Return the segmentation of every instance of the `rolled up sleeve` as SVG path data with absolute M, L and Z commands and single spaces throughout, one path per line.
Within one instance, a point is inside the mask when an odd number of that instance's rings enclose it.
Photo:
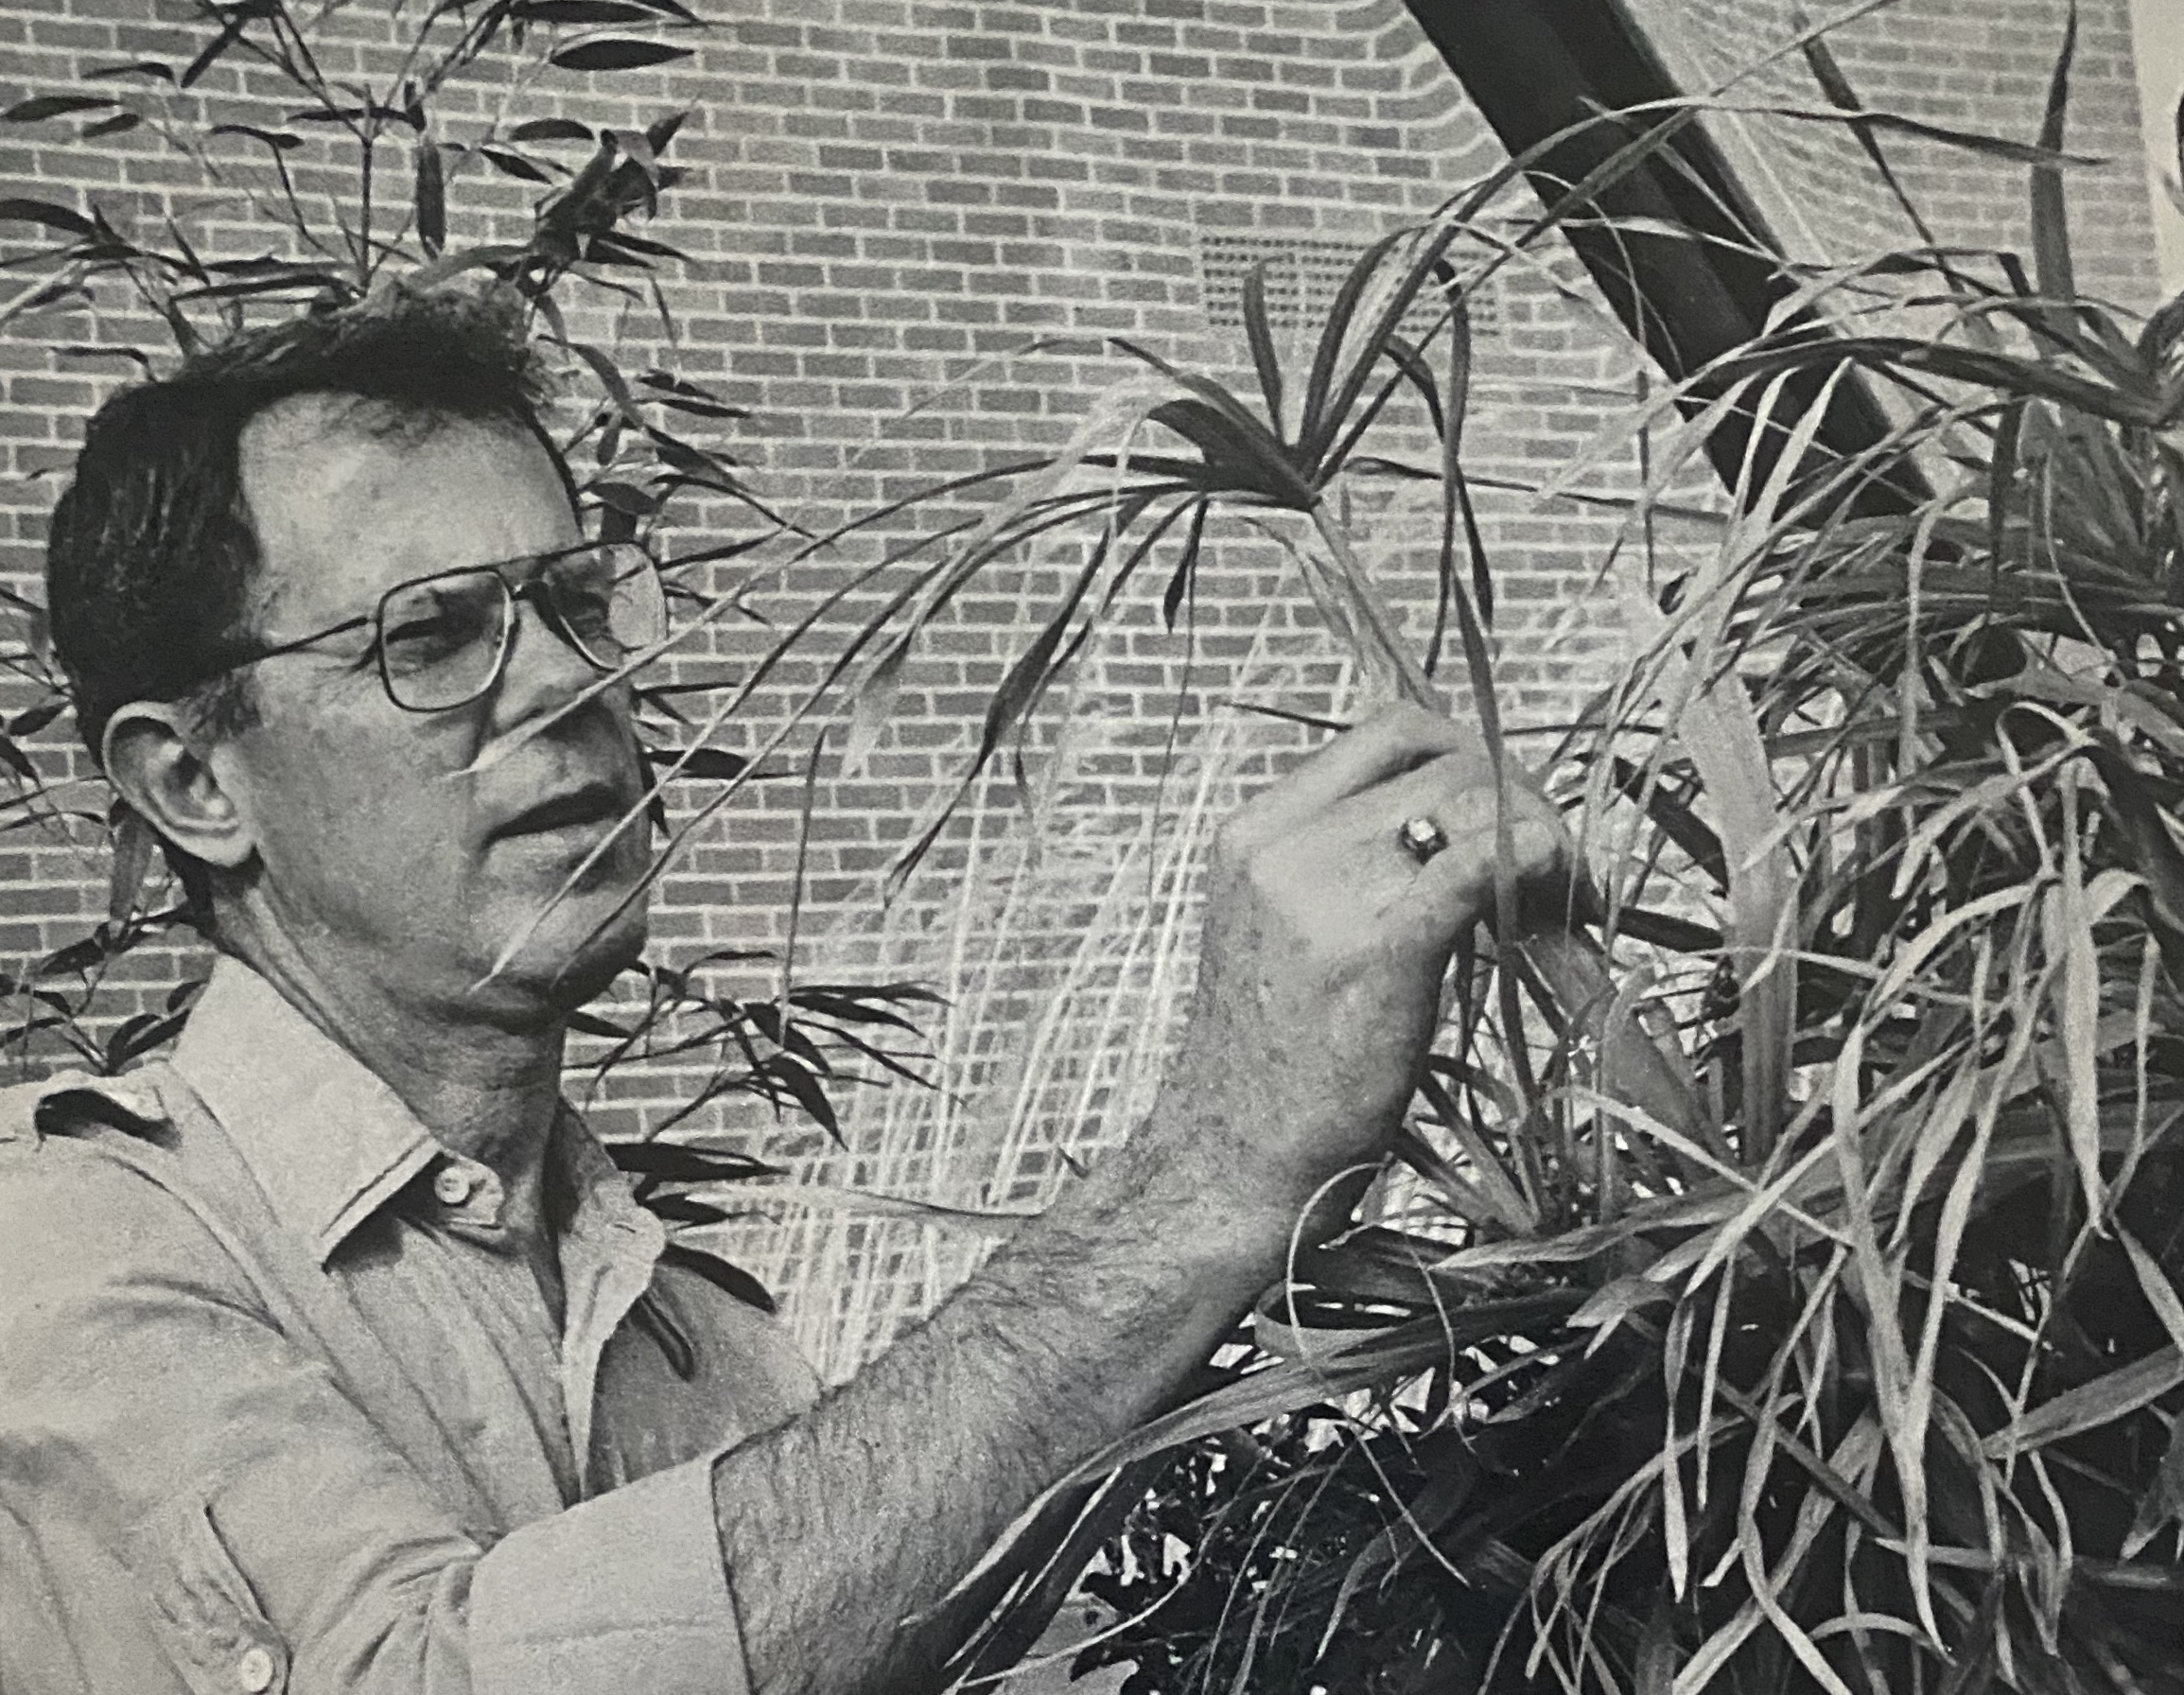
M 710 1461 L 690 1461 L 485 1545 L 374 1426 L 327 1364 L 281 1332 L 237 1263 L 188 1210 L 139 1175 L 86 1150 L 0 1150 L 0 1514 L 12 1553 L 39 1568 L 0 1578 L 58 1599 L 58 1631 L 74 1651 L 15 1661 L 0 1643 L 0 1684 L 12 1695 L 83 1688 L 253 1695 L 463 1695 L 741 1694 L 747 1683 L 711 1508 Z
M 677 1466 L 513 1532 L 480 1562 L 472 1586 L 470 1645 L 475 1695 L 525 1695 L 536 1691 L 644 1690 L 649 1695 L 744 1695 L 748 1683 L 723 1562 L 711 1485 L 712 1461 L 705 1459 Z

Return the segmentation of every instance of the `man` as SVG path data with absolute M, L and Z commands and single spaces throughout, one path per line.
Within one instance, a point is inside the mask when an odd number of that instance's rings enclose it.
M 1491 898 L 1493 784 L 1474 741 L 1420 711 L 1385 716 L 1313 756 L 1234 820 L 1219 844 L 1190 1033 L 1151 1119 L 857 1381 L 823 1399 L 772 1330 L 668 1249 L 559 1092 L 567 1018 L 637 954 L 645 842 L 613 823 L 642 793 L 625 686 L 593 687 L 661 632 L 658 584 L 626 550 L 585 548 L 568 475 L 539 427 L 522 342 L 490 308 L 444 299 L 284 325 L 113 400 L 93 425 L 50 542 L 50 609 L 86 737 L 125 801 L 157 831 L 222 958 L 171 1060 L 110 1085 L 44 1085 L 0 1116 L 0 1679 L 7 1695 L 315 1692 L 917 1691 L 950 1646 L 917 1621 L 1046 1483 L 1162 1406 L 1278 1271 L 1301 1213 L 1337 1174 L 1375 1158 L 1409 1094 L 1452 945 Z M 1529 800 L 1514 830 L 1521 873 L 1546 874 L 1561 851 L 1551 814 Z M 489 970 L 512 938 L 536 923 L 509 969 Z

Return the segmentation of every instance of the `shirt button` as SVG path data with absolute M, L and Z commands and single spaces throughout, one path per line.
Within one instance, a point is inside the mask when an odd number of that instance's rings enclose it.
M 476 1185 L 470 1172 L 449 1163 L 442 1167 L 435 1176 L 432 1186 L 435 1197 L 442 1203 L 450 1208 L 463 1206 L 470 1197 Z
M 278 1669 L 271 1653 L 262 1646 L 253 1646 L 241 1655 L 236 1667 L 237 1684 L 246 1695 L 263 1695 L 273 1686 Z

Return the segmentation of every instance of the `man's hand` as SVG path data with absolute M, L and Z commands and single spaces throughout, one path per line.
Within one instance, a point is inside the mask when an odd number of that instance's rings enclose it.
M 714 1477 L 720 1529 L 756 1695 L 923 1695 L 938 1687 L 953 1628 L 932 1605 L 1017 1511 L 1057 1476 L 1163 1406 L 1274 1277 L 1302 1208 L 1338 1171 L 1377 1158 L 1407 1100 L 1438 1017 L 1441 981 L 1455 942 L 1494 900 L 1498 808 L 1491 761 L 1476 735 L 1422 710 L 1405 708 L 1339 738 L 1244 810 L 1223 833 L 1215 858 L 1198 986 L 1186 1043 L 1151 1120 L 997 1253 L 932 1318 L 811 1414 L 722 1459 Z M 1549 878 L 1563 859 L 1564 833 L 1545 802 L 1520 790 L 1505 803 L 1518 882 Z M 1448 844 L 1423 861 L 1398 836 L 1411 818 L 1431 819 Z
M 1476 732 L 1411 706 L 1387 711 L 1320 749 L 1233 817 L 1216 843 L 1194 1010 L 1160 1108 L 1142 1136 L 1176 1144 L 1174 1154 L 1235 1204 L 1262 1203 L 1287 1225 L 1319 1185 L 1346 1167 L 1378 1159 L 1411 1093 L 1440 1014 L 1441 983 L 1456 942 L 1494 907 L 1498 849 L 1496 779 Z M 1518 778 L 1506 797 L 1512 870 L 1519 888 L 1541 885 L 1564 866 L 1566 838 L 1555 812 Z M 1399 838 L 1408 820 L 1430 819 L 1448 844 L 1423 863 Z

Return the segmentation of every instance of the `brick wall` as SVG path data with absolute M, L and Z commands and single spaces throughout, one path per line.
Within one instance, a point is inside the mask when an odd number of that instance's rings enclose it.
M 1292 288 L 1309 299 L 1333 257 L 1414 219 L 1498 161 L 1498 149 L 1397 0 L 1091 0 L 1007 6 L 930 0 L 712 0 L 693 58 L 656 72 L 556 85 L 566 114 L 626 126 L 686 104 L 695 113 L 674 153 L 694 170 L 657 231 L 697 257 L 664 291 L 681 328 L 673 362 L 752 411 L 737 437 L 767 498 L 815 531 L 1015 450 L 1061 443 L 1127 364 L 1109 336 L 1247 381 L 1244 349 L 1223 293 L 1250 243 L 1301 248 Z M 1073 1157 L 1114 1139 L 1144 1108 L 1190 973 L 1192 865 L 1209 826 L 1307 736 L 1229 705 L 1238 699 L 1323 715 L 1343 711 L 1344 673 L 1267 536 L 1232 520 L 1215 525 L 1190 635 L 1164 628 L 1156 567 L 1027 731 L 1025 760 L 975 788 L 922 874 L 882 904 L 884 872 L 949 789 L 975 740 L 980 707 L 1084 546 L 1060 541 L 993 573 L 941 618 L 906 672 L 891 726 L 856 772 L 824 760 L 808 833 L 797 782 L 754 785 L 664 880 L 655 930 L 663 954 L 780 943 L 799 854 L 808 867 L 798 966 L 810 977 L 880 973 L 940 983 L 953 999 L 930 1030 L 950 1091 L 858 1092 L 843 1148 L 729 1105 L 700 1121 L 794 1158 L 807 1178 L 969 1203 L 1025 1203 Z M 1620 521 L 1612 509 L 1532 499 L 1643 380 L 1620 342 L 1567 300 L 1569 267 L 1553 260 L 1506 271 L 1484 300 L 1470 453 L 1501 591 L 1499 674 L 1511 717 L 1539 748 L 1615 657 L 1618 636 L 1589 583 Z M 803 1296 L 798 1320 L 830 1371 L 845 1370 L 974 1262 L 987 1238 L 884 1217 L 846 1201 L 741 1228 L 736 1249 Z M 44 510 L 98 381 L 51 346 L 128 334 L 129 323 L 44 319 L 4 337 L 7 564 L 31 569 Z M 171 50 L 170 31 L 137 0 L 69 0 L 65 9 L 0 3 L 0 96 L 58 89 L 79 65 Z M 1909 0 L 1841 49 L 1870 98 L 1964 121 L 1956 44 L 1998 8 Z M 152 143 L 73 144 L 0 137 L 0 192 L 94 193 L 138 218 L 178 208 L 188 174 Z M 0 946 L 41 949 L 101 906 L 96 830 L 63 822 L 0 853 Z M 1964 45 L 1962 78 L 2007 101 L 2014 131 L 2030 135 L 2061 0 L 2002 0 L 2018 27 L 1992 69 Z M 2127 64 L 2105 0 L 2088 7 L 2076 143 L 2136 131 Z M 2135 165 L 2079 201 L 2105 279 L 2144 297 L 2142 177 Z M 1826 131 L 1792 126 L 1778 179 L 1826 170 L 1831 239 L 1870 240 L 1872 186 Z M 1366 487 L 1353 509 L 1417 636 L 1428 626 L 1432 594 L 1412 526 Z M 1991 228 L 2023 199 L 2016 173 L 1933 171 L 1923 159 L 1906 172 L 1968 231 Z M 756 589 L 777 630 L 903 535 L 899 524 Z M 1733 60 L 1775 22 L 1764 7 L 1675 6 L 1686 53 Z M 727 745 L 762 747 L 821 672 L 830 633 L 723 731 Z M 604 1092 L 609 1125 L 656 1121 L 692 1084 L 687 1069 L 623 1070 Z M 692 664 L 747 670 L 771 638 L 757 624 L 725 624 Z M 503 91 L 490 75 L 452 91 L 446 140 L 482 120 Z M 362 69 L 388 61 L 373 24 L 344 13 L 339 45 Z M 507 182 L 489 194 L 468 231 L 503 230 L 530 190 Z M 263 93 L 224 70 L 205 85 L 223 115 L 247 115 Z M 725 504 L 682 514 L 690 533 L 732 532 L 748 518 Z M 1601 460 L 1588 485 L 1612 494 L 1635 476 L 1627 446 Z M 131 968 L 148 993 L 191 962 L 156 952 Z M 648 357 L 646 310 L 619 325 L 632 358 Z M 1896 29 L 1923 30 L 1916 78 Z M 777 760 L 800 772 L 801 735 Z

